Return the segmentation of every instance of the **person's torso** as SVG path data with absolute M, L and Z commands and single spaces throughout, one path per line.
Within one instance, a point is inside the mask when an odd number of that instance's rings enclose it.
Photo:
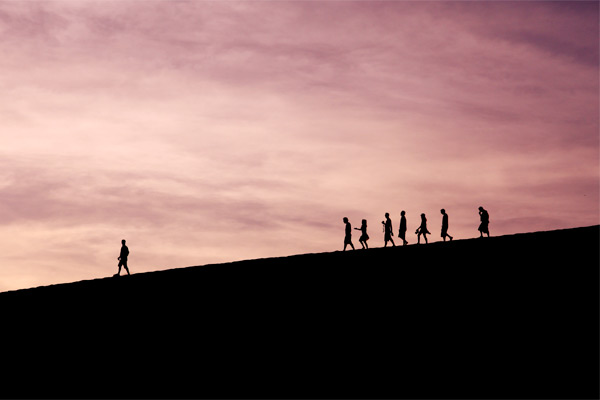
M 127 258 L 129 253 L 128 247 L 124 245 L 123 247 L 122 245 L 120 256 L 122 258 Z

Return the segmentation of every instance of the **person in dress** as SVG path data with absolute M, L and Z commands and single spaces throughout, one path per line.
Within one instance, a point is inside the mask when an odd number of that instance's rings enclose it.
M 428 243 L 427 236 L 425 235 L 430 234 L 430 233 L 427 228 L 427 221 L 426 216 L 423 212 L 421 215 L 421 225 L 417 229 L 415 233 L 416 233 L 418 238 L 418 243 L 416 244 L 420 244 L 420 238 L 422 234 L 423 236 L 426 244 Z
M 480 233 L 480 238 L 483 238 L 483 234 L 486 233 L 488 238 L 490 236 L 489 231 L 489 216 L 488 212 L 484 208 L 480 206 L 479 208 L 480 222 L 481 220 L 480 225 L 478 229 Z
M 360 230 L 362 233 L 359 239 L 359 243 L 361 244 L 363 249 L 368 249 L 368 246 L 367 241 L 369 237 L 367 233 L 367 220 L 363 218 L 362 223 L 360 228 L 353 228 L 356 230 Z

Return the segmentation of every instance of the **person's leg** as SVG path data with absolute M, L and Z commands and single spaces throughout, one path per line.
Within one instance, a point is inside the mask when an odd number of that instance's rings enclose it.
M 423 236 L 426 244 L 428 244 L 427 234 L 425 233 L 424 232 Z
M 127 265 L 127 264 L 126 260 L 123 264 L 123 266 L 127 272 L 128 275 L 130 275 L 130 272 Z

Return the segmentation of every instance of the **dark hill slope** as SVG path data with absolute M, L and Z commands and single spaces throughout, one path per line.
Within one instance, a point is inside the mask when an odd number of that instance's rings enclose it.
M 599 366 L 599 226 L 582 228 L 363 251 L 300 255 L 169 270 L 0 293 L 4 343 L 2 397 L 96 397 L 329 398 L 597 398 Z

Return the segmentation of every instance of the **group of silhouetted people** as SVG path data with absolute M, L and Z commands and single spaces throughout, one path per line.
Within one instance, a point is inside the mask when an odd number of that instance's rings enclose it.
M 387 247 L 389 241 L 395 247 L 392 223 L 389 213 L 385 213 L 385 220 L 381 222 L 383 227 L 384 239 L 384 247 Z M 481 239 L 485 233 L 489 238 L 489 214 L 483 207 L 479 207 L 480 223 L 478 230 L 480 234 Z M 423 212 L 421 215 L 421 223 L 415 232 L 417 236 L 417 244 L 421 243 L 421 236 L 423 236 L 425 243 L 428 243 L 427 235 L 431 234 L 427 228 L 427 221 L 426 216 Z M 451 242 L 454 238 L 448 233 L 449 225 L 449 218 L 445 209 L 441 209 L 442 219 L 441 236 L 445 242 L 447 237 Z M 354 246 L 352 242 L 352 227 L 347 217 L 344 217 L 345 229 L 344 252 L 349 244 L 354 251 Z M 405 211 L 401 211 L 401 216 L 398 237 L 402 239 L 404 246 L 408 244 L 406 237 L 407 225 Z M 361 228 L 353 228 L 361 231 L 361 236 L 359 239 L 363 249 L 368 249 L 368 243 L 369 237 L 367 233 L 367 219 L 362 220 Z

